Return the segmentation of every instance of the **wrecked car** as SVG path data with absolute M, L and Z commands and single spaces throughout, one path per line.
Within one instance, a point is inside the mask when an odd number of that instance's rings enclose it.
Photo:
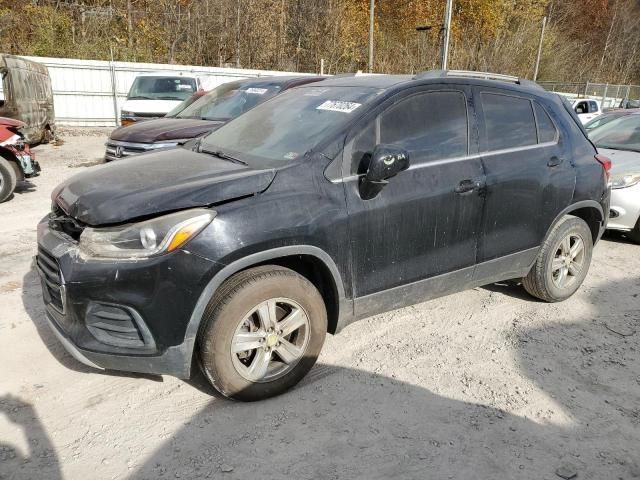
M 300 381 L 316 362 L 327 333 L 336 333 L 358 319 L 474 287 L 510 279 L 522 279 L 526 292 L 546 302 L 559 302 L 573 295 L 587 276 L 593 248 L 605 229 L 610 192 L 608 185 L 611 162 L 596 151 L 571 108 L 536 84 L 513 77 L 472 72 L 438 71 L 409 76 L 388 75 L 333 78 L 293 88 L 256 107 L 190 146 L 146 154 L 137 160 L 102 165 L 66 180 L 52 192 L 52 212 L 39 223 L 37 260 L 49 325 L 66 348 L 80 361 L 95 368 L 189 377 L 198 363 L 211 385 L 224 395 L 239 400 L 257 400 L 282 393 Z
M 173 148 L 222 126 L 225 123 L 278 94 L 296 86 L 319 81 L 325 77 L 311 76 L 275 76 L 246 79 L 225 83 L 194 100 L 194 96 L 184 101 L 193 103 L 186 105 L 180 104 L 163 118 L 140 122 L 117 128 L 111 134 L 106 144 L 105 162 L 117 160 L 160 149 Z
M 18 120 L 26 124 L 22 129 L 25 141 L 30 144 L 47 143 L 54 140 L 55 134 L 55 118 L 53 94 L 47 66 L 20 57 L 6 54 L 0 54 L 0 74 L 2 78 L 2 92 L 0 92 L 0 116 Z
M 0 202 L 3 202 L 11 197 L 18 182 L 33 177 L 38 176 L 40 172 L 40 167 L 24 138 L 21 132 L 26 126 L 24 123 L 17 120 L 0 117 Z

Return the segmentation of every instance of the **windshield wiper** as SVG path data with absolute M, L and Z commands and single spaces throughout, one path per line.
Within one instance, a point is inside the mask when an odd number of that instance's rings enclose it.
M 135 95 L 137 96 L 128 97 L 128 99 L 132 100 L 133 99 L 145 99 L 152 100 L 156 98 L 152 97 L 139 95 Z
M 248 163 L 242 160 L 238 159 L 223 152 L 218 150 L 218 151 L 203 149 L 198 150 L 203 153 L 209 154 L 225 160 L 231 161 L 231 162 L 243 165 L 248 166 Z

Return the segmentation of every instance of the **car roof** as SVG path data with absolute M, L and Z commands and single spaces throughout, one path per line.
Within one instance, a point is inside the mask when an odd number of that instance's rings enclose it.
M 175 71 L 168 71 L 146 72 L 140 73 L 135 76 L 138 77 L 182 77 L 193 78 L 200 77 L 206 75 L 197 74 L 190 72 L 185 72 L 177 70 Z
M 457 84 L 474 85 L 513 90 L 545 96 L 552 94 L 535 82 L 504 75 L 482 72 L 452 71 L 434 70 L 413 75 L 362 74 L 340 75 L 330 77 L 322 82 L 322 86 L 351 87 L 374 88 L 385 90 L 397 89 L 428 84 Z

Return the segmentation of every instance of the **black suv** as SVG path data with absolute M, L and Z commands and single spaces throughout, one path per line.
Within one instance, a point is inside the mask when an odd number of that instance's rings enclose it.
M 317 359 L 327 332 L 334 333 L 358 319 L 491 282 L 522 278 L 527 292 L 548 302 L 562 301 L 577 291 L 587 273 L 594 243 L 601 237 L 607 218 L 609 160 L 599 155 L 572 111 L 560 98 L 527 81 L 497 75 L 439 71 L 409 76 L 368 76 L 331 79 L 286 91 L 187 147 L 93 168 L 69 179 L 53 191 L 53 212 L 38 225 L 38 262 L 49 321 L 60 340 L 77 359 L 93 367 L 189 377 L 196 358 L 210 383 L 226 396 L 248 401 L 281 393 L 303 378 Z

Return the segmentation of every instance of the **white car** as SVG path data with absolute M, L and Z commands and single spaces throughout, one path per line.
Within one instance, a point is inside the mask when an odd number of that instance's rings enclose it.
M 600 101 L 591 99 L 576 99 L 572 105 L 574 110 L 583 124 L 584 124 L 592 120 L 602 114 L 602 110 L 601 106 Z
M 137 76 L 131 86 L 126 100 L 121 108 L 120 117 L 123 126 L 139 121 L 163 117 L 178 105 L 198 91 L 213 89 L 210 78 L 191 74 L 184 74 L 180 72 L 158 72 L 156 73 L 147 73 Z
M 627 237 L 640 244 L 640 112 L 619 118 L 593 130 L 588 134 L 600 152 L 612 160 L 611 179 L 612 189 L 609 221 L 607 225 L 608 229 L 626 232 Z

